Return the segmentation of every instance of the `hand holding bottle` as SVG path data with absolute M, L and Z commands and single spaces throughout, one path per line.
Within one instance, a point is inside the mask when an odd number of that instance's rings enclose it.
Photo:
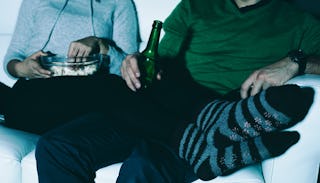
M 158 47 L 160 36 L 162 25 L 162 21 L 155 20 L 153 23 L 152 28 L 148 42 L 146 48 L 139 54 L 135 54 L 127 56 L 125 60 L 122 62 L 121 71 L 122 76 L 125 80 L 129 88 L 134 91 L 141 88 L 144 89 L 150 87 L 155 79 L 161 79 L 159 69 Z
M 126 81 L 127 85 L 131 90 L 136 91 L 136 90 L 141 88 L 142 84 L 141 86 L 140 77 L 141 75 L 138 64 L 138 60 L 140 53 L 138 53 L 134 54 L 128 55 L 122 63 L 121 68 L 121 72 L 122 78 Z M 156 77 L 159 81 L 161 78 L 161 70 L 159 70 L 156 76 Z

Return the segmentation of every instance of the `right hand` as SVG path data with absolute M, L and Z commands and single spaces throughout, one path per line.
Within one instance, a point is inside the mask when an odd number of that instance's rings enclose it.
M 41 67 L 40 62 L 40 57 L 42 56 L 46 56 L 47 54 L 41 51 L 38 51 L 25 59 L 25 60 L 21 62 L 17 62 L 16 65 L 15 69 L 18 77 L 29 78 L 29 79 L 38 78 L 47 78 L 51 77 L 52 73 L 48 70 L 45 69 Z
M 123 61 L 121 67 L 121 73 L 122 77 L 126 82 L 127 86 L 133 91 L 137 91 L 136 90 L 141 88 L 141 83 L 139 79 L 140 75 L 141 77 L 140 71 L 138 65 L 138 59 L 139 53 L 135 53 L 137 54 L 131 54 L 126 57 Z M 161 78 L 161 74 L 160 76 L 161 70 L 157 75 L 157 79 L 160 80 Z

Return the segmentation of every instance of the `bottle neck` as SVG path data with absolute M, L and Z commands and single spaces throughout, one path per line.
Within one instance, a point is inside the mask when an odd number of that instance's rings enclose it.
M 154 21 L 152 30 L 151 31 L 148 42 L 146 47 L 142 52 L 142 54 L 150 58 L 155 59 L 157 57 L 158 51 L 158 47 L 161 31 L 162 26 L 162 22 L 158 21 Z

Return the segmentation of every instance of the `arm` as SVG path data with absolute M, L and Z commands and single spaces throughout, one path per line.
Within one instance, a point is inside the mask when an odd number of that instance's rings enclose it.
M 244 98 L 254 95 L 260 91 L 260 90 L 265 89 L 271 86 L 277 86 L 285 84 L 289 80 L 294 77 L 298 75 L 299 71 L 299 64 L 296 63 L 288 56 L 273 64 L 257 70 L 252 73 L 244 82 L 241 87 L 241 97 Z M 300 42 L 298 46 L 304 53 L 304 60 L 306 64 L 305 68 L 302 68 L 306 74 L 320 74 L 320 22 L 310 15 L 311 16 L 307 15 L 303 23 L 302 28 L 302 36 Z
M 187 10 L 187 1 L 182 1 L 178 5 L 164 22 L 163 26 L 165 33 L 164 37 L 162 38 L 158 49 L 160 57 L 165 57 L 174 58 L 178 56 L 182 48 L 185 39 L 187 35 L 188 26 L 187 19 L 189 14 Z M 140 80 L 139 82 L 140 73 L 137 62 L 137 54 L 132 54 L 127 56 L 125 60 L 122 62 L 121 71 L 122 76 L 131 90 L 135 91 L 141 87 Z M 157 76 L 158 79 L 162 79 L 159 72 Z
M 120 75 L 120 70 L 121 64 L 127 54 L 137 53 L 138 49 L 138 46 L 140 38 L 139 35 L 138 21 L 136 12 L 133 3 L 130 1 L 117 1 L 117 5 L 114 14 L 113 23 L 114 21 L 113 30 L 113 35 L 112 40 L 115 44 L 115 46 L 110 46 L 108 54 L 109 54 L 111 59 L 110 62 L 110 73 L 112 73 Z
M 299 65 L 291 60 L 289 57 L 285 57 L 285 58 L 273 64 L 257 70 L 252 73 L 244 82 L 241 87 L 241 97 L 244 98 L 248 97 L 249 95 L 252 96 L 256 94 L 262 90 L 269 88 L 271 86 L 279 86 L 285 84 L 289 80 L 294 77 L 298 75 Z M 309 74 L 320 74 L 320 61 L 319 57 L 312 56 L 306 58 L 306 68 L 304 73 Z
M 22 3 L 20 8 L 19 13 L 12 38 L 4 59 L 4 69 L 7 73 L 10 76 L 19 77 L 18 71 L 16 65 L 28 57 L 25 52 L 27 45 L 28 47 L 27 41 L 31 39 L 33 30 L 32 31 L 33 23 L 33 17 L 32 19 L 34 9 L 32 5 L 32 0 L 24 0 Z
M 51 72 L 42 68 L 40 65 L 39 60 L 40 56 L 45 56 L 47 54 L 41 51 L 38 51 L 25 59 L 25 60 L 22 61 L 14 59 L 9 62 L 7 68 L 9 73 L 13 76 L 17 78 L 30 78 L 28 79 L 37 78 L 48 78 L 51 76 Z

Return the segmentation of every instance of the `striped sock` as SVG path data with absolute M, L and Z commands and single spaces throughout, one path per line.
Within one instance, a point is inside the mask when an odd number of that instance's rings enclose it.
M 236 102 L 224 101 L 215 100 L 207 105 L 199 114 L 197 120 L 197 124 L 206 135 L 207 142 L 218 147 L 223 147 L 231 145 L 235 142 L 258 136 L 262 134 L 287 128 L 294 125 L 305 117 L 313 101 L 314 92 L 312 88 L 301 88 L 296 85 L 285 85 L 278 87 L 272 87 L 263 91 L 256 95 Z
M 190 124 L 186 129 L 180 142 L 179 153 L 180 158 L 184 159 L 193 169 L 198 178 L 205 180 L 211 180 L 220 175 L 227 175 L 241 168 L 284 153 L 287 149 L 298 141 L 300 135 L 296 132 L 277 132 L 267 133 L 260 136 L 249 139 L 245 141 L 237 142 L 232 145 L 222 148 L 217 148 L 213 145 L 207 143 L 204 136 L 199 128 L 193 124 Z

